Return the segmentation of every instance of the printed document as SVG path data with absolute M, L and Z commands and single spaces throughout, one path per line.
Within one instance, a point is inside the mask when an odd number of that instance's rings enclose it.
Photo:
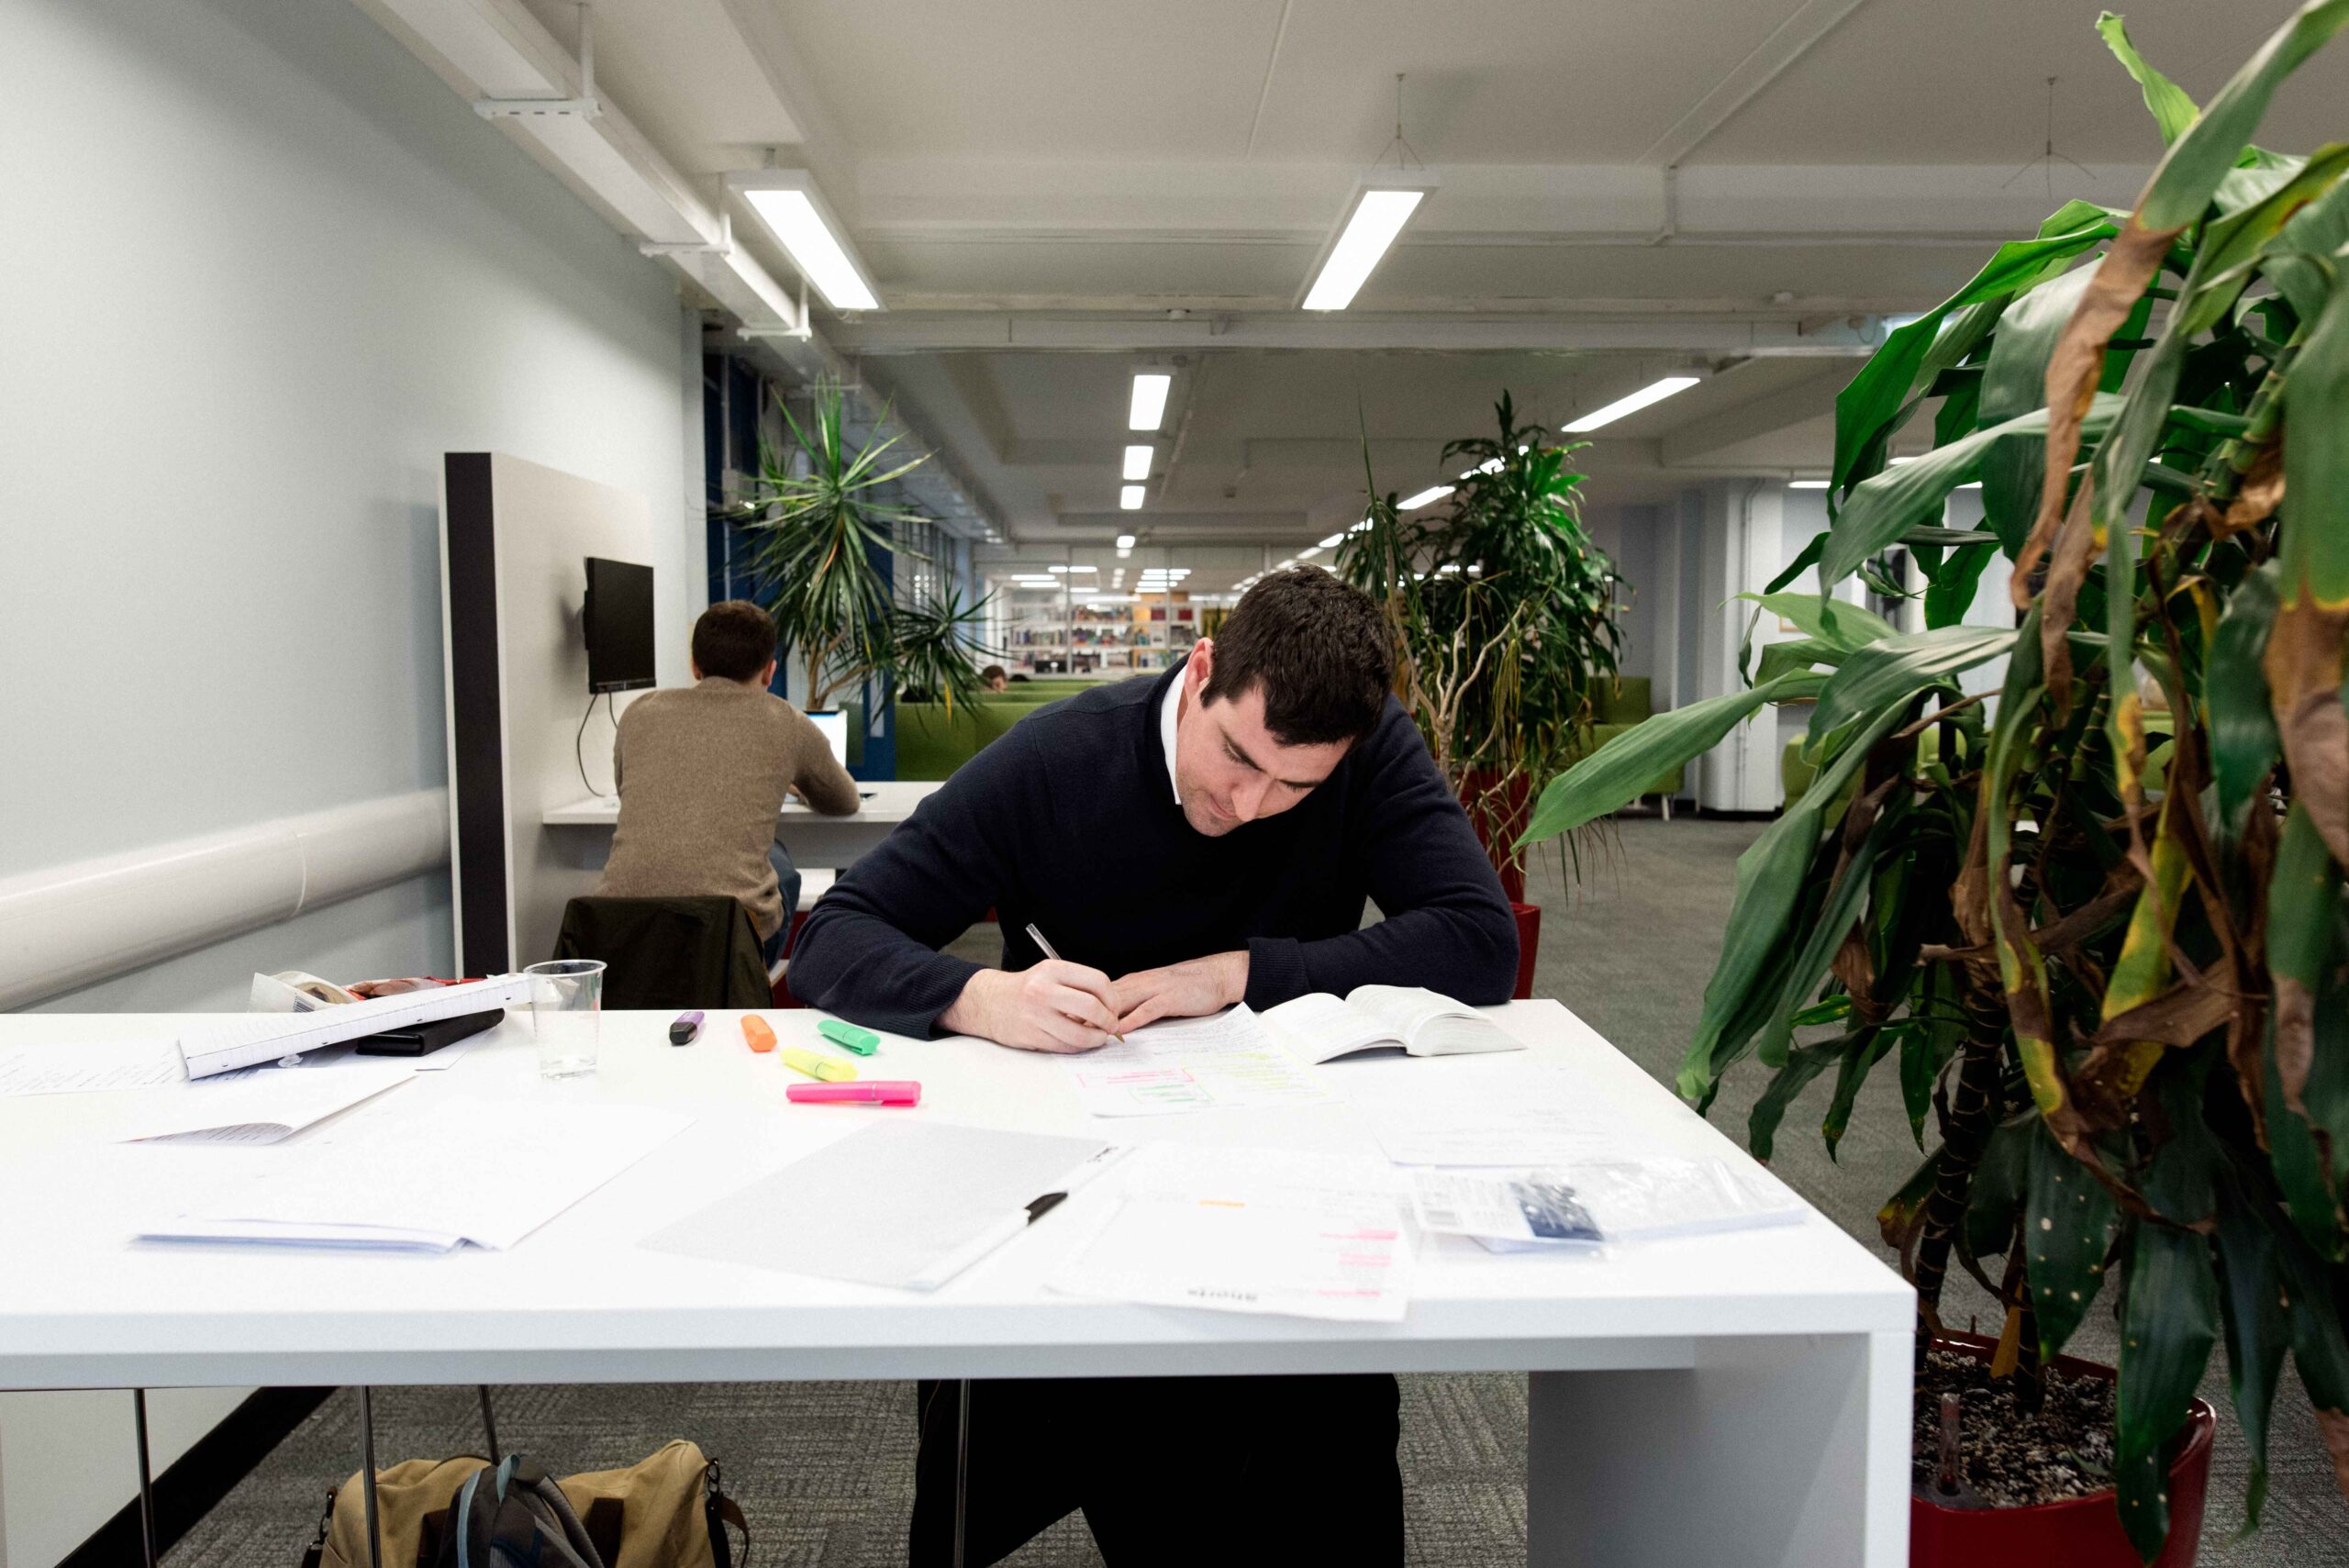
M 244 1070 L 194 1082 L 168 1094 L 144 1097 L 115 1136 L 123 1142 L 164 1140 L 230 1143 L 272 1143 L 411 1080 L 416 1071 L 413 1062 L 360 1057 L 338 1062 Z
M 1450 1068 L 1414 1069 L 1389 1078 L 1369 1095 L 1357 1089 L 1355 1099 L 1388 1157 L 1398 1164 L 1531 1168 L 1575 1165 L 1588 1161 L 1639 1159 L 1653 1143 L 1622 1124 L 1604 1097 L 1592 1095 L 1579 1076 L 1564 1069 L 1510 1064 L 1497 1071 L 1460 1071 Z
M 235 1240 L 405 1250 L 450 1245 L 452 1237 L 492 1250 L 508 1249 L 691 1125 L 692 1118 L 671 1110 L 614 1104 L 528 1101 L 517 1104 L 453 1096 L 405 1106 L 395 1103 L 321 1129 L 244 1180 L 230 1184 L 190 1212 L 142 1227 L 142 1236 L 158 1240 Z
M 0 1048 L 0 1096 L 95 1092 L 177 1084 L 186 1080 L 177 1043 L 168 1037 L 139 1037 L 112 1040 L 30 1042 Z
M 1145 1116 L 1245 1106 L 1323 1103 L 1336 1097 L 1277 1044 L 1244 1003 L 1212 1018 L 1160 1020 L 1091 1052 L 1061 1058 L 1086 1111 L 1100 1117 Z
M 1394 1172 L 1375 1158 L 1165 1143 L 1142 1146 L 1118 1173 L 1122 1198 L 1106 1224 L 1049 1279 L 1050 1287 L 1066 1294 L 1159 1305 L 1347 1320 L 1399 1321 L 1407 1312 L 1414 1258 L 1404 1189 Z

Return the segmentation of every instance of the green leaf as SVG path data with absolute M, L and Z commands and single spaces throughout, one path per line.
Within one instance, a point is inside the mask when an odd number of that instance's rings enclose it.
M 1951 965 L 1934 964 L 1927 972 L 1926 988 L 1918 1011 L 1924 1018 L 1922 1027 L 1904 1032 L 1900 1044 L 1900 1074 L 1905 1106 L 1918 1148 L 1923 1149 L 1923 1129 L 1932 1107 L 1932 1090 L 1944 1066 L 1962 1043 L 1963 1025 L 1956 1014 L 1958 994 Z
M 2119 231 L 2114 212 L 2076 200 L 2066 204 L 2043 224 L 2035 239 L 2003 244 L 1971 281 L 1940 306 L 1893 332 L 1837 398 L 1837 438 L 1833 487 L 1838 494 L 1849 489 L 1861 458 L 1907 399 L 1950 315 L 2030 288 L 2043 277 Z
M 2168 1530 L 2165 1447 L 2183 1424 L 2218 1336 L 2217 1290 L 2209 1246 L 2198 1234 L 2143 1220 L 2136 1225 L 2124 1305 L 2119 1372 L 2114 1465 L 2121 1525 L 2143 1559 L 2149 1562 L 2160 1552 Z
M 1765 644 L 1762 649 L 1754 677 L 1756 684 L 1765 684 L 1785 673 L 1808 672 L 1820 663 L 1832 666 L 1841 662 L 1846 651 L 1840 647 L 1814 638 L 1796 638 Z
M 1776 593 L 1786 588 L 1817 563 L 1827 536 L 1823 531 L 1814 535 L 1792 562 L 1766 584 L 1765 592 Z
M 2095 27 L 2117 59 L 2142 88 L 2146 106 L 2154 118 L 2165 144 L 2174 143 L 2199 117 L 2200 111 L 2185 92 L 2143 59 L 2128 37 L 2122 17 L 2106 11 L 2100 15 Z
M 2337 187 L 2349 166 L 2349 143 L 2324 146 L 2299 170 L 2236 171 L 2218 193 L 2223 214 L 2205 226 L 2177 328 L 2191 335 L 2207 329 L 2224 318 L 2247 284 L 2261 256 L 2287 223 L 2314 201 Z
M 2277 32 L 2204 107 L 2199 117 L 2173 142 L 2141 199 L 2136 220 L 2148 230 L 2181 229 L 2198 218 L 2255 132 L 2277 85 L 2349 22 L 2349 0 L 2310 0 Z
M 1743 593 L 1737 595 L 1794 624 L 1807 635 L 1848 652 L 1892 634 L 1895 628 L 1883 618 L 1865 607 L 1820 595 L 1802 593 Z
M 2329 520 L 2331 526 L 2286 528 L 2281 532 L 2281 594 L 2285 604 L 2298 604 L 2309 595 L 2325 606 L 2349 606 L 2349 528 L 2341 524 L 2349 515 L 2349 442 L 2337 439 L 2287 440 L 2285 450 L 2286 491 L 2293 517 Z M 2337 282 L 2321 315 L 2311 323 L 2283 392 L 2287 430 L 2312 429 L 2338 434 L 2349 405 L 2349 288 Z
M 1745 1006 L 1801 897 L 1809 868 L 1829 812 L 1841 815 L 1844 787 L 1899 715 L 1895 710 L 1867 727 L 1828 762 L 1800 800 L 1787 809 L 1739 859 L 1724 948 L 1707 986 L 1698 1030 L 1684 1059 L 1676 1082 L 1681 1094 L 1691 1102 L 1702 1098 L 1723 1069 L 1735 1043 L 1727 1026 Z M 1631 733 L 1656 723 L 1653 718 Z
M 1876 861 L 1897 825 L 1897 813 L 1882 812 L 1830 890 L 1817 917 L 1809 925 L 1785 972 L 1777 1002 L 1760 1037 L 1756 1051 L 1765 1064 L 1776 1065 L 1786 1060 L 1785 1051 L 1796 1024 L 1797 1011 L 1824 980 L 1845 937 L 1858 918 L 1868 892 Z
M 1813 713 L 1806 740 L 1806 749 L 1816 749 L 1839 729 L 1865 715 L 1884 709 L 1887 704 L 1902 709 L 1915 694 L 1961 672 L 2010 652 L 2017 635 L 2012 628 L 1954 626 L 1892 638 L 1871 644 L 1848 657 L 1827 681 Z
M 1930 582 L 1924 598 L 1927 628 L 1936 628 L 1959 625 L 1975 602 L 1982 573 L 1998 549 L 1995 538 L 1987 542 L 1969 544 L 1956 550 Z
M 2078 1161 L 2064 1151 L 2043 1127 L 2032 1145 L 2026 1212 L 2027 1271 L 2043 1359 L 2052 1360 L 2063 1348 L 2084 1318 L 2104 1279 L 2106 1262 L 2121 1220 L 2115 1200 Z
M 1857 486 L 1836 517 L 1821 554 L 1819 570 L 1822 589 L 1829 589 L 1853 573 L 1860 563 L 1898 540 L 1905 530 L 1929 517 L 1938 515 L 1951 490 L 1977 477 L 1984 456 L 1994 442 L 2013 436 L 2044 436 L 2049 419 L 2043 406 L 2019 416 L 1880 473 Z M 2119 398 L 2099 394 L 2083 423 L 2089 438 L 2101 433 L 2120 409 Z
M 1796 1047 L 1756 1100 L 1749 1115 L 1748 1145 L 1754 1158 L 1765 1163 L 1773 1157 L 1776 1133 L 1787 1109 L 1801 1091 L 1841 1055 L 1841 1041 L 1831 1041 L 1819 1045 Z
M 1834 1157 L 1856 1104 L 1856 1097 L 1870 1071 L 1896 1044 L 1896 1036 L 1883 1028 L 1860 1030 L 1844 1048 L 1834 1091 L 1821 1123 L 1821 1136 L 1831 1158 Z
M 1656 777 L 1713 748 L 1737 725 L 1766 703 L 1815 696 L 1825 677 L 1805 673 L 1784 674 L 1764 684 L 1656 715 L 1609 740 L 1545 786 L 1519 845 L 1527 846 L 1574 829 L 1620 807 L 1644 792 Z
M 2034 1110 L 2027 1110 L 1993 1128 L 1967 1192 L 1966 1207 L 1962 1222 L 1962 1236 L 1967 1254 L 1981 1262 L 2002 1258 L 2009 1249 L 2025 1206 L 2032 1148 L 2044 1136 L 2043 1120 Z
M 2241 834 L 2253 799 L 2274 767 L 2281 749 L 2262 660 L 2278 606 L 2279 564 L 2271 561 L 2243 577 L 2232 593 L 2207 656 L 2204 670 L 2204 698 L 2220 818 L 2229 837 Z
M 2291 1332 L 2280 1253 L 2281 1240 L 2271 1218 L 2264 1219 L 2235 1181 L 2221 1183 L 2214 1246 L 2221 1288 L 2220 1302 L 2232 1401 L 2251 1458 L 2251 1473 L 2246 1491 L 2246 1530 L 2257 1526 L 2267 1482 L 2268 1420 Z

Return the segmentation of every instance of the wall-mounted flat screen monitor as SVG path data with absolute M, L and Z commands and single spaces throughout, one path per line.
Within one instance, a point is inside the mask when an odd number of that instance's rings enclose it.
M 650 566 L 597 558 L 586 558 L 587 591 L 584 617 L 591 691 L 598 694 L 654 686 L 653 572 Z

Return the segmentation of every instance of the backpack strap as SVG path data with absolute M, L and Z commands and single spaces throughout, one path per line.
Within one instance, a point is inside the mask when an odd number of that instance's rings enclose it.
M 618 1562 L 624 1531 L 625 1506 L 619 1497 L 598 1496 L 592 1501 L 581 1522 L 589 1541 L 606 1563 Z
M 715 1568 L 735 1568 L 734 1548 L 726 1528 L 729 1523 L 742 1531 L 741 1562 L 748 1564 L 751 1534 L 746 1518 L 739 1504 L 722 1492 L 720 1465 L 714 1458 L 707 1462 L 704 1471 L 706 1524 Z

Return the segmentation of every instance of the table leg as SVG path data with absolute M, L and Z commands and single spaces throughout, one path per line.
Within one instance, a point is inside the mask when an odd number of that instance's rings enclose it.
M 145 1568 L 158 1568 L 160 1561 L 150 1468 L 151 1462 L 145 1388 L 132 1389 L 143 1561 Z
M 964 1378 L 958 1384 L 956 1473 L 953 1510 L 952 1568 L 965 1568 L 970 1414 L 972 1382 Z
M 1534 1373 L 1531 1379 L 1527 1490 L 1529 1568 L 1607 1564 L 1609 1568 L 1722 1562 L 1785 1568 L 1903 1568 L 1907 1562 L 1911 1335 L 1898 1331 L 1831 1336 L 1781 1336 L 1699 1340 L 1693 1369 Z
M 382 1550 L 378 1507 L 376 1464 L 372 1414 L 372 1387 L 362 1385 L 358 1389 L 362 1442 L 362 1481 L 364 1520 L 370 1568 L 382 1568 Z
M 478 1385 L 478 1392 L 486 1440 L 487 1455 L 493 1467 L 497 1466 L 502 1458 L 495 1427 L 489 1385 Z

